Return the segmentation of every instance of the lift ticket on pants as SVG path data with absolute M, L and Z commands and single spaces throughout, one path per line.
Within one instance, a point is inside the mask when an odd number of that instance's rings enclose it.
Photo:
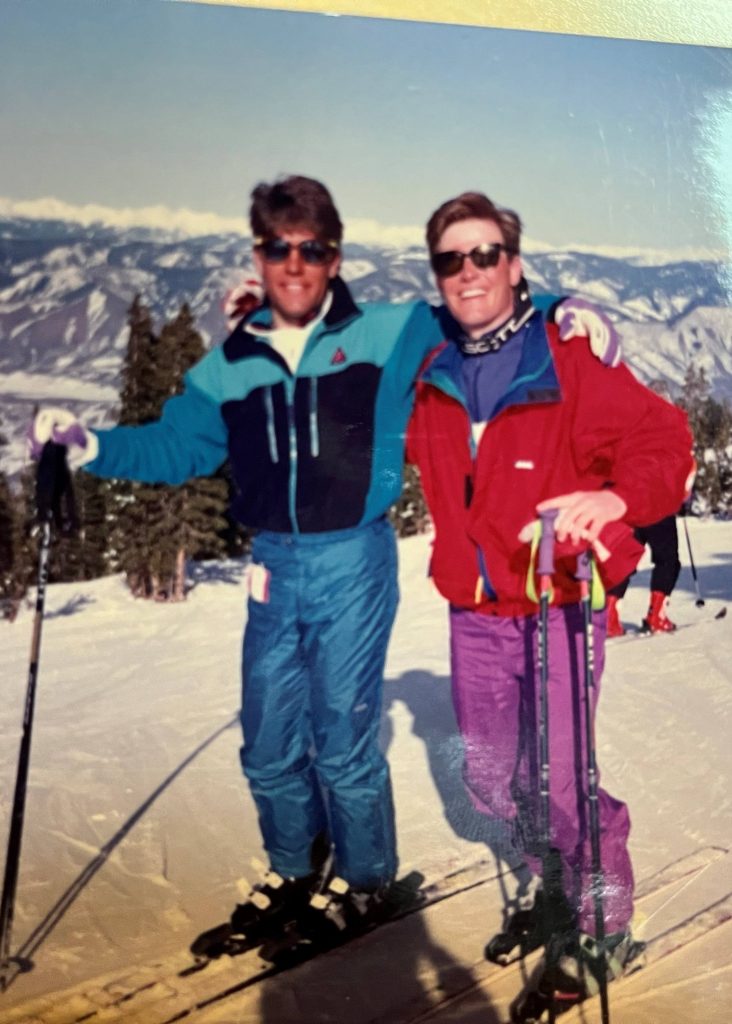
M 264 565 L 254 563 L 250 565 L 248 573 L 249 587 L 249 594 L 252 599 L 260 603 L 268 603 L 270 596 L 270 583 L 271 573 Z

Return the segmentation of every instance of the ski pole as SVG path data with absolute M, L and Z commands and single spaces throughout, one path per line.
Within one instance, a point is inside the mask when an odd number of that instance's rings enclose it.
M 36 482 L 36 502 L 41 529 L 36 600 L 22 731 L 8 841 L 0 913 L 0 992 L 6 990 L 14 974 L 29 970 L 32 966 L 28 961 L 10 956 L 12 929 L 21 850 L 31 746 L 33 720 L 38 674 L 43 619 L 48 573 L 52 520 L 62 529 L 70 529 L 74 516 L 70 479 L 65 461 L 66 451 L 64 447 L 48 442 L 44 447 L 38 466 Z M 65 505 L 66 517 L 62 510 Z
M 604 877 L 601 858 L 598 792 L 598 774 L 591 708 L 592 692 L 594 685 L 594 637 L 591 602 L 592 556 L 589 550 L 579 554 L 576 573 L 580 586 L 580 595 L 583 619 L 584 671 L 584 715 L 586 756 L 587 788 L 591 850 L 592 880 L 596 940 L 600 950 L 599 963 L 599 985 L 602 1024 L 609 1024 L 609 1008 L 606 963 L 604 952 L 605 932 L 603 895 L 604 891 Z
M 539 578 L 539 637 L 538 654 L 540 677 L 539 722 L 539 841 L 542 852 L 544 885 L 546 893 L 547 917 L 545 926 L 547 931 L 546 954 L 548 963 L 552 953 L 555 927 L 553 917 L 560 898 L 561 878 L 561 866 L 557 852 L 551 849 L 550 797 L 549 697 L 548 692 L 549 670 L 548 629 L 549 606 L 551 598 L 551 584 L 554 568 L 555 522 L 559 509 L 548 509 L 540 513 L 541 533 L 538 552 L 537 567 Z M 557 1016 L 553 998 L 549 1004 L 549 1023 L 553 1024 Z
M 547 854 L 550 848 L 549 751 L 548 708 L 548 615 L 551 592 L 551 581 L 554 571 L 554 523 L 558 513 L 557 509 L 548 509 L 540 514 L 541 528 L 541 536 L 539 545 L 537 567 L 540 588 L 539 597 L 539 616 L 540 620 L 539 643 L 540 693 L 539 708 L 539 748 L 540 774 L 539 835 L 542 848 Z
M 700 587 L 697 573 L 693 557 L 685 510 L 682 516 L 691 570 L 697 597 L 695 604 L 697 608 L 703 607 L 705 603 L 700 591 Z

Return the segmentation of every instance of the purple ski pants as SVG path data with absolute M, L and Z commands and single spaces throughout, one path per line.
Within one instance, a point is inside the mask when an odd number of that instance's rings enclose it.
M 537 831 L 539 803 L 539 743 L 538 734 L 540 682 L 538 650 L 539 617 L 494 617 L 451 607 L 450 616 L 452 691 L 457 720 L 465 748 L 464 779 L 474 806 L 485 815 L 513 822 L 518 842 L 532 871 L 541 875 L 541 839 Z M 583 931 L 594 935 L 594 923 L 584 727 L 584 672 L 582 611 L 579 604 L 550 608 L 548 635 L 549 667 L 549 778 L 551 846 L 560 853 L 563 889 Z M 627 929 L 632 913 L 633 874 L 627 847 L 630 824 L 627 806 L 599 788 L 598 796 L 604 888 L 604 915 L 607 934 Z M 594 686 L 591 697 L 593 724 L 604 662 L 605 612 L 594 614 Z

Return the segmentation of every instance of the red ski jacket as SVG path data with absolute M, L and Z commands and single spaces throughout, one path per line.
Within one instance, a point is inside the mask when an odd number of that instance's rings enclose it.
M 520 530 L 536 518 L 537 502 L 574 491 L 611 487 L 628 505 L 624 521 L 607 524 L 599 538 L 611 555 L 597 566 L 606 589 L 631 574 L 643 551 L 631 528 L 652 523 L 677 511 L 685 496 L 693 469 L 692 438 L 683 412 L 639 383 L 625 366 L 609 368 L 600 363 L 583 338 L 559 343 L 556 328 L 534 317 L 526 329 L 520 363 L 512 381 L 494 411 L 475 450 L 469 417 L 447 341 L 429 355 L 418 378 L 415 408 L 408 429 L 407 458 L 417 465 L 436 531 L 430 571 L 438 590 L 455 606 L 504 616 L 533 614 L 538 606 L 526 596 L 531 546 L 519 539 Z M 579 600 L 579 589 L 574 577 L 578 549 L 567 541 L 555 548 L 554 602 L 562 604 Z

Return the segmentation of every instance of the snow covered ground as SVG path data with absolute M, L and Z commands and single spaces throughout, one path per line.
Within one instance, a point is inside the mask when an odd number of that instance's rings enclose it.
M 118 577 L 82 584 L 52 585 L 47 600 L 13 948 L 35 964 L 0 997 L 0 1021 L 13 1006 L 91 978 L 183 950 L 197 933 L 228 915 L 237 897 L 237 884 L 261 850 L 255 814 L 238 766 L 239 651 L 245 602 L 242 563 L 230 562 L 194 568 L 195 586 L 182 606 L 134 602 Z M 690 521 L 690 531 L 707 606 L 697 610 L 691 571 L 684 567 L 670 610 L 681 628 L 676 635 L 616 642 L 609 651 L 598 725 L 600 763 L 605 787 L 629 803 L 633 822 L 631 851 L 638 880 L 702 846 L 731 847 L 730 749 L 732 690 L 732 615 L 717 621 L 713 615 L 732 599 L 732 523 Z M 460 783 L 460 749 L 449 698 L 445 608 L 425 576 L 429 539 L 400 541 L 402 601 L 388 660 L 382 738 L 393 770 L 401 871 L 420 870 L 429 880 L 495 853 L 496 840 L 471 808 Z M 651 970 L 638 973 L 618 1004 L 618 1021 L 721 1022 L 732 1001 L 727 925 L 685 949 L 683 963 L 693 967 L 694 984 L 680 989 L 679 967 L 666 982 Z M 3 701 L 0 707 L 0 844 L 7 834 L 27 673 L 33 611 L 25 609 L 14 625 L 0 624 Z M 479 974 L 484 941 L 499 926 L 504 894 L 496 882 L 483 903 L 469 898 L 457 925 L 425 914 L 434 947 L 449 950 L 451 967 Z M 295 1016 L 255 1003 L 273 995 L 272 985 L 209 1018 L 218 1021 L 281 1024 L 345 1019 L 304 1009 L 302 992 Z M 638 622 L 646 609 L 649 569 L 644 562 L 622 610 L 626 622 Z M 481 1002 L 445 1010 L 444 1021 L 499 1021 L 483 1012 Z M 343 949 L 339 962 L 348 975 L 356 960 Z M 275 994 L 293 991 L 290 980 L 275 983 Z M 655 1017 L 661 990 L 669 1005 Z M 370 1018 L 390 1023 L 398 1018 L 384 1015 Z

